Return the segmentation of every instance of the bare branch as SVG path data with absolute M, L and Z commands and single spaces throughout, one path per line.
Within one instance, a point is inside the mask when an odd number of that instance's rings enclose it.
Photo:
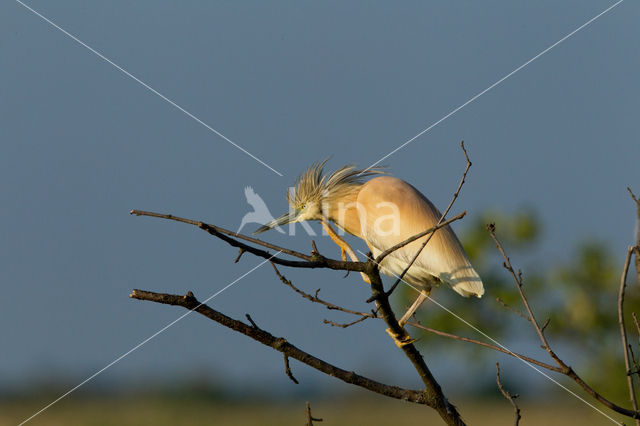
M 330 320 L 324 319 L 322 323 L 337 327 L 343 328 L 347 328 L 354 325 L 359 323 L 362 322 L 367 319 L 372 318 L 372 316 L 367 316 L 363 315 L 358 319 L 354 321 L 347 323 L 338 323 Z
M 274 263 L 271 263 L 274 270 L 279 279 L 286 285 L 292 289 L 298 294 L 304 298 L 312 302 L 321 304 L 327 307 L 327 309 L 340 311 L 351 314 L 356 315 L 367 318 L 374 318 L 375 316 L 371 314 L 365 312 L 361 312 L 348 309 L 323 300 L 317 297 L 319 290 L 319 288 L 316 292 L 315 297 L 299 289 L 292 284 L 292 282 L 282 275 L 277 268 Z
M 640 287 L 640 198 L 639 200 L 628 186 L 627 189 L 636 205 L 637 222 L 636 223 L 636 245 L 634 248 L 634 254 L 635 266 L 637 277 L 637 283 Z
M 307 401 L 305 405 L 306 407 L 306 415 L 307 421 L 306 426 L 313 426 L 313 421 L 321 422 L 324 420 L 320 418 L 316 418 L 312 417 L 310 403 Z
M 500 370 L 499 363 L 496 363 L 496 379 L 498 387 L 503 396 L 510 402 L 513 407 L 514 411 L 515 418 L 514 425 L 518 426 L 521 418 L 520 410 L 515 400 L 519 395 L 518 394 L 512 395 L 504 388 L 501 382 L 500 374 Z
M 238 263 L 242 256 L 245 252 L 246 250 L 244 248 L 240 248 L 237 256 L 234 261 L 234 263 Z
M 131 210 L 129 214 L 140 216 L 147 216 L 176 221 L 192 225 L 204 230 L 210 234 L 226 242 L 231 246 L 243 249 L 248 252 L 260 257 L 267 259 L 271 259 L 274 263 L 285 266 L 303 268 L 327 268 L 336 270 L 353 271 L 363 272 L 365 268 L 365 263 L 361 262 L 353 262 L 333 260 L 320 255 L 308 255 L 295 251 L 227 230 L 218 226 L 166 214 L 137 210 Z M 275 257 L 270 253 L 238 241 L 236 238 L 248 241 L 252 243 L 284 253 L 304 260 L 306 261 L 294 261 Z
M 629 397 L 634 411 L 638 411 L 638 408 L 633 378 L 630 374 L 631 368 L 629 357 L 629 345 L 627 340 L 627 336 L 624 315 L 624 301 L 627 276 L 631 258 L 633 247 L 629 247 L 627 251 L 622 273 L 621 275 L 617 306 L 618 310 L 618 322 L 620 330 L 621 340 L 623 350 L 625 366 L 625 374 L 627 378 L 627 382 L 629 393 Z M 640 419 L 636 419 L 636 425 L 640 425 Z
M 410 321 L 406 324 L 440 336 L 474 344 L 498 351 L 503 353 L 536 365 L 555 372 L 563 373 L 565 371 L 560 368 L 514 352 L 510 351 L 498 346 L 473 339 L 460 336 L 448 333 L 427 327 L 421 324 Z
M 259 328 L 252 318 L 249 314 L 245 314 L 245 315 L 247 319 L 255 329 L 259 329 Z
M 450 403 L 444 395 L 439 384 L 433 376 L 420 353 L 412 342 L 410 337 L 406 331 L 399 323 L 389 303 L 389 296 L 385 293 L 382 281 L 379 272 L 377 264 L 371 258 L 367 263 L 367 268 L 365 271 L 369 279 L 371 286 L 372 296 L 375 301 L 379 313 L 389 327 L 388 332 L 399 340 L 407 343 L 403 344 L 401 348 L 405 355 L 411 362 L 425 385 L 425 394 L 427 394 L 430 402 L 429 406 L 435 409 L 447 424 L 461 426 L 465 424 L 461 418 L 455 406 Z
M 136 289 L 130 294 L 130 298 L 183 307 L 196 312 L 224 326 L 249 337 L 284 354 L 328 375 L 335 377 L 343 381 L 386 396 L 424 405 L 429 405 L 433 403 L 429 394 L 425 391 L 406 389 L 381 383 L 357 374 L 352 371 L 347 371 L 326 362 L 296 347 L 283 338 L 276 337 L 264 330 L 258 329 L 242 322 L 229 317 L 198 301 L 190 291 L 184 296 L 145 291 Z
M 542 347 L 556 363 L 561 369 L 563 374 L 569 377 L 584 389 L 589 394 L 594 398 L 607 407 L 616 412 L 635 419 L 640 419 L 640 413 L 637 409 L 629 410 L 614 403 L 601 395 L 585 382 L 572 368 L 559 358 L 551 348 L 531 309 L 528 301 L 523 291 L 523 282 L 521 272 L 516 273 L 510 262 L 509 258 L 506 254 L 500 242 L 495 234 L 495 224 L 488 224 L 487 229 L 504 259 L 504 267 L 509 271 L 513 278 L 519 293 L 527 312 L 531 319 L 531 323 L 535 330 L 542 344 Z
M 502 306 L 508 310 L 509 310 L 523 318 L 528 321 L 532 321 L 529 317 L 518 310 L 512 307 L 505 302 L 499 297 L 495 298 Z
M 491 237 L 494 241 L 504 260 L 503 266 L 509 271 L 513 278 L 528 315 L 529 319 L 533 326 L 542 344 L 542 346 L 558 365 L 562 367 L 564 364 L 550 347 L 534 315 L 522 288 L 523 284 L 521 271 L 516 272 L 512 266 L 509 259 L 495 233 L 495 224 L 488 224 L 487 228 Z
M 291 371 L 289 363 L 289 359 L 287 355 L 285 354 L 283 354 L 284 359 L 285 371 L 286 375 L 296 384 L 299 384 L 298 380 L 294 377 Z

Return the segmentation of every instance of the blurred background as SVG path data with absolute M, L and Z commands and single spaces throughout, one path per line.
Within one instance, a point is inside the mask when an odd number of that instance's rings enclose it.
M 4 296 L 0 301 L 0 423 L 16 425 L 184 313 L 181 309 L 128 299 L 132 288 L 208 297 L 261 262 L 247 254 L 235 265 L 236 250 L 191 226 L 127 214 L 133 208 L 175 214 L 236 230 L 249 207 L 243 190 L 250 185 L 276 216 L 287 210 L 285 191 L 303 169 L 330 155 L 330 170 L 347 163 L 370 165 L 614 3 L 608 1 L 522 2 L 329 2 L 49 2 L 34 0 L 27 4 L 281 173 L 262 165 L 14 1 L 0 3 L 0 271 Z M 464 139 L 474 165 L 452 213 L 467 210 L 467 218 L 453 225 L 485 281 L 487 292 L 482 300 L 463 299 L 444 287 L 431 296 L 511 349 L 548 362 L 527 322 L 503 308 L 496 297 L 521 310 L 515 291 L 486 232 L 485 224 L 494 221 L 515 266 L 522 269 L 528 294 L 539 318 L 552 318 L 547 333 L 558 353 L 607 397 L 628 407 L 616 316 L 616 298 L 625 250 L 635 241 L 636 213 L 626 185 L 640 193 L 638 126 L 640 53 L 637 2 L 625 2 L 383 161 L 391 173 L 412 183 L 442 209 L 448 204 L 466 164 L 458 143 Z M 196 315 L 189 315 L 32 420 L 32 424 L 251 424 L 302 424 L 305 399 L 327 424 L 411 424 L 432 417 L 431 410 L 371 395 L 291 361 L 299 386 L 285 376 L 280 354 Z M 323 318 L 346 323 L 352 318 L 299 298 L 263 265 L 211 301 L 212 307 L 241 320 L 248 312 L 262 328 L 331 363 L 387 383 L 416 388 L 420 379 L 386 334 L 382 322 L 369 320 L 344 330 L 323 324 Z M 468 420 L 511 423 L 511 410 L 495 386 L 495 362 L 501 362 L 504 386 L 521 396 L 525 424 L 577 421 L 605 425 L 611 422 L 521 362 L 495 352 L 433 335 L 422 335 L 418 345 L 443 388 Z M 343 306 L 366 311 L 369 292 L 356 274 L 282 269 L 297 286 Z M 432 303 L 418 313 L 423 324 L 478 339 L 483 337 Z M 300 227 L 296 235 L 264 234 L 268 241 L 309 252 L 309 237 Z M 632 266 L 627 311 L 639 310 L 638 286 Z M 325 237 L 314 237 L 322 254 L 338 257 L 338 249 Z M 402 288 L 393 301 L 401 309 L 413 295 Z M 566 378 L 553 375 L 561 384 L 576 390 Z M 348 240 L 363 251 L 364 243 Z

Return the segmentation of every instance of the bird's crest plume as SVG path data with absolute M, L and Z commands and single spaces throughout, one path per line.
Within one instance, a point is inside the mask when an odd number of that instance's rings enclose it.
M 357 189 L 364 184 L 364 180 L 368 177 L 379 174 L 385 174 L 384 167 L 378 167 L 362 170 L 358 169 L 352 164 L 345 165 L 333 172 L 328 174 L 324 174 L 324 167 L 329 158 L 312 164 L 294 183 L 295 189 L 291 192 L 287 191 L 287 200 L 291 208 L 295 209 L 309 202 L 319 202 L 324 199 L 339 198 Z

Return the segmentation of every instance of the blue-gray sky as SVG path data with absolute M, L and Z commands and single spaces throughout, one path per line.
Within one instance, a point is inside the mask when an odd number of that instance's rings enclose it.
M 233 265 L 234 250 L 192 227 L 127 214 L 133 208 L 172 213 L 236 229 L 248 209 L 242 189 L 250 184 L 276 215 L 286 210 L 285 190 L 308 164 L 331 155 L 330 168 L 351 162 L 366 167 L 614 3 L 610 1 L 370 2 L 48 2 L 37 0 L 29 5 L 282 173 L 276 175 L 14 1 L 0 3 L 0 244 L 2 361 L 0 367 L 2 382 L 24 387 L 46 374 L 81 378 L 97 370 L 184 312 L 126 298 L 132 287 L 180 293 L 191 290 L 204 299 L 260 262 L 248 256 Z M 638 126 L 640 58 L 639 3 L 628 0 L 384 161 L 394 175 L 408 180 L 443 208 L 448 202 L 464 167 L 458 141 L 465 140 L 474 164 L 455 211 L 467 210 L 470 215 L 488 208 L 510 211 L 524 205 L 538 209 L 545 226 L 540 249 L 543 260 L 563 257 L 584 237 L 596 235 L 621 253 L 632 240 L 635 214 L 625 186 L 640 190 Z M 293 295 L 265 265 L 217 297 L 211 305 L 238 318 L 249 312 L 262 327 L 334 363 L 387 379 L 399 373 L 409 385 L 415 383 L 408 366 L 385 336 L 380 323 L 340 330 L 322 325 L 322 318 L 336 316 Z M 276 387 L 292 386 L 283 374 L 279 354 L 195 316 L 185 319 L 101 375 L 95 382 L 124 381 L 169 367 L 176 375 L 199 367 L 226 381 L 242 381 L 252 373 Z M 353 306 L 361 306 L 368 293 L 356 275 L 342 281 L 336 273 L 286 271 L 300 286 Z M 310 249 L 307 236 L 283 237 L 275 233 L 264 236 L 297 249 Z M 342 388 L 336 382 L 297 365 L 299 378 Z M 335 255 L 335 247 L 323 241 L 320 248 Z

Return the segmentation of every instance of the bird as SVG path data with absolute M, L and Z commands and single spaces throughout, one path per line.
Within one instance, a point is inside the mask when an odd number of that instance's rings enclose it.
M 388 174 L 384 168 L 357 169 L 353 164 L 346 165 L 331 173 L 324 173 L 326 159 L 312 165 L 295 180 L 293 191 L 287 192 L 288 212 L 257 229 L 255 235 L 286 224 L 305 221 L 320 221 L 329 235 L 340 248 L 343 261 L 347 252 L 352 260 L 358 260 L 350 246 L 331 228 L 331 223 L 342 231 L 364 240 L 374 258 L 389 248 L 437 225 L 442 215 L 432 202 L 416 188 L 407 182 Z M 485 293 L 481 278 L 473 267 L 461 243 L 450 226 L 447 225 L 437 230 L 403 277 L 403 281 L 418 289 L 421 293 L 399 321 L 401 328 L 429 296 L 432 288 L 442 283 L 449 285 L 453 290 L 464 297 L 475 296 L 479 298 Z M 408 266 L 428 237 L 424 236 L 392 252 L 381 261 L 379 267 L 382 274 L 398 278 Z M 393 336 L 399 347 L 414 341 L 405 334 L 404 338 Z
M 263 224 L 272 221 L 274 218 L 262 198 L 255 192 L 251 186 L 247 186 L 244 191 L 247 203 L 253 207 L 253 211 L 245 214 L 242 219 L 239 227 L 236 233 L 239 233 L 247 223 L 256 223 Z M 284 233 L 282 229 L 276 227 L 277 232 Z

